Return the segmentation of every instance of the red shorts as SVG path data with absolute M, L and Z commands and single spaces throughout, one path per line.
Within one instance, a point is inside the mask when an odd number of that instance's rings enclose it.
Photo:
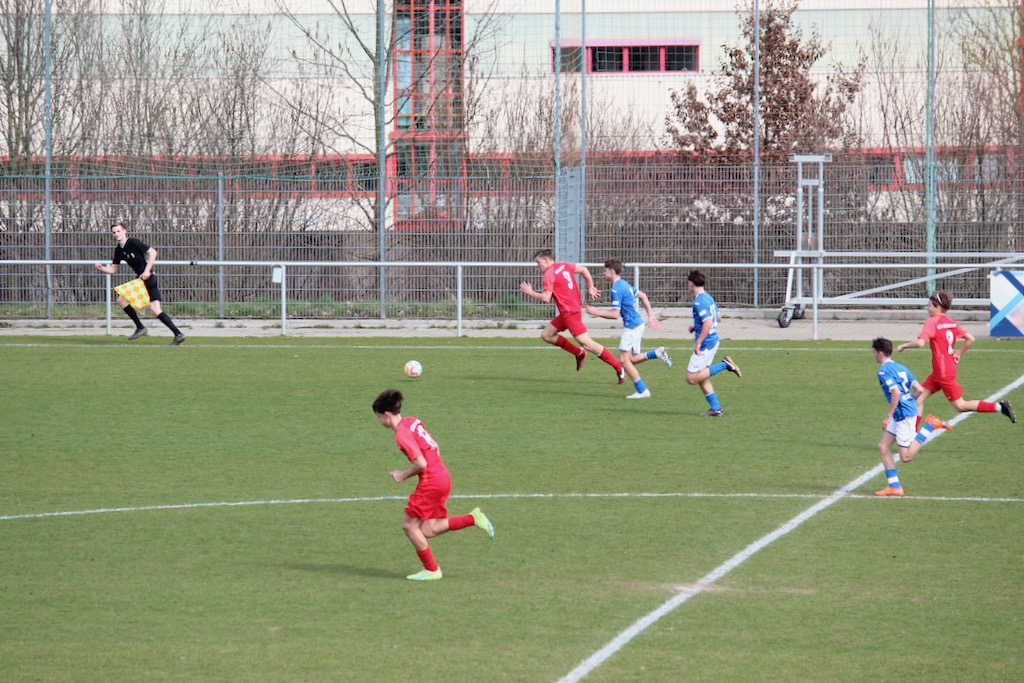
M 451 481 L 449 477 L 445 477 L 440 481 L 435 482 L 427 486 L 418 485 L 410 497 L 404 514 L 417 519 L 442 519 L 448 516 L 446 505 L 451 489 Z
M 954 401 L 962 398 L 963 394 L 962 388 L 958 383 L 955 376 L 949 377 L 937 377 L 933 374 L 928 376 L 922 385 L 925 389 L 932 393 L 936 393 L 941 390 L 949 401 Z
M 560 331 L 568 330 L 573 336 L 578 338 L 580 335 L 588 333 L 588 331 L 582 320 L 581 312 L 562 313 L 550 321 L 550 324 Z

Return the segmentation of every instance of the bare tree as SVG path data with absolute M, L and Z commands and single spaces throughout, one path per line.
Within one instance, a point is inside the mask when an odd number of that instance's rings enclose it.
M 385 167 L 389 156 L 395 153 L 395 144 L 389 133 L 399 127 L 396 117 L 403 117 L 403 109 L 412 96 L 417 96 L 417 116 L 444 119 L 455 129 L 466 127 L 473 121 L 486 89 L 488 54 L 493 49 L 503 18 L 494 11 L 496 0 L 479 10 L 467 24 L 470 31 L 444 36 L 446 40 L 461 47 L 462 63 L 442 63 L 444 52 L 437 44 L 434 53 L 425 48 L 427 39 L 420 26 L 396 29 L 397 14 L 387 9 L 385 26 L 381 27 L 375 19 L 379 2 L 364 3 L 362 7 L 371 9 L 373 14 L 353 12 L 345 0 L 332 0 L 330 5 L 342 28 L 342 34 L 332 36 L 324 27 L 308 23 L 305 17 L 296 13 L 284 2 L 279 2 L 279 9 L 306 37 L 306 52 L 294 51 L 292 57 L 312 73 L 324 78 L 334 78 L 338 84 L 336 105 L 346 110 L 327 116 L 318 109 L 320 125 L 325 125 L 325 136 L 333 136 L 335 141 L 326 143 L 328 149 L 345 153 L 361 153 L 374 157 L 377 168 Z M 392 77 L 395 69 L 399 41 L 417 41 L 419 62 L 399 65 L 413 74 L 411 82 L 403 85 L 403 92 L 396 94 Z M 367 193 L 366 203 L 361 203 L 368 225 L 376 225 L 380 210 L 375 193 Z M 307 118 L 310 112 L 304 110 L 304 103 L 289 97 L 286 106 L 291 107 L 299 118 Z M 451 87 L 460 94 L 456 101 L 436 96 L 437 88 Z M 441 75 L 432 83 L 428 80 L 427 73 Z M 385 30 L 383 41 L 377 32 Z M 451 102 L 455 110 L 446 109 Z

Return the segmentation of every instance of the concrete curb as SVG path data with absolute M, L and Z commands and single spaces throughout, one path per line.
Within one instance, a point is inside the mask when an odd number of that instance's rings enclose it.
M 881 335 L 898 342 L 916 338 L 927 315 L 921 310 L 826 310 L 818 311 L 818 340 L 870 340 Z M 333 320 L 289 319 L 286 324 L 287 337 L 383 337 L 400 338 L 423 337 L 454 338 L 458 336 L 457 321 L 413 319 L 339 319 Z M 812 311 L 806 310 L 804 319 L 792 321 L 788 328 L 781 328 L 776 321 L 779 310 L 773 309 L 723 309 L 719 333 L 724 340 L 776 340 L 809 341 L 814 340 Z M 188 337 L 281 337 L 280 320 L 240 320 L 176 319 L 176 323 Z M 37 320 L 9 320 L 0 322 L 0 337 L 19 336 L 97 336 L 107 334 L 104 320 Z M 546 320 L 474 320 L 463 320 L 462 336 L 469 338 L 536 338 L 546 324 Z M 691 340 L 693 335 L 688 329 L 692 322 L 688 309 L 655 310 L 661 323 L 658 330 L 648 329 L 644 335 L 650 339 Z M 989 339 L 988 314 L 975 311 L 952 311 L 951 315 L 978 339 Z M 617 339 L 621 330 L 620 322 L 583 315 L 594 339 Z M 120 314 L 112 320 L 111 336 L 128 336 L 134 326 Z M 170 337 L 170 331 L 146 314 L 144 321 L 150 329 L 150 338 Z

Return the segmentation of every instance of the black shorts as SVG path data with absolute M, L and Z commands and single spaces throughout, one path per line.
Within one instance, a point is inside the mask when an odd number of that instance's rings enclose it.
M 149 278 L 143 281 L 149 294 L 150 300 L 153 301 L 161 301 L 161 296 L 156 276 L 152 273 Z

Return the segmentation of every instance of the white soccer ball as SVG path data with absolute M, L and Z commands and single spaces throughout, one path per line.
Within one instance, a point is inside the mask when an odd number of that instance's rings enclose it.
M 419 377 L 423 372 L 421 363 L 415 360 L 410 360 L 405 364 L 404 371 L 410 377 L 414 378 Z

